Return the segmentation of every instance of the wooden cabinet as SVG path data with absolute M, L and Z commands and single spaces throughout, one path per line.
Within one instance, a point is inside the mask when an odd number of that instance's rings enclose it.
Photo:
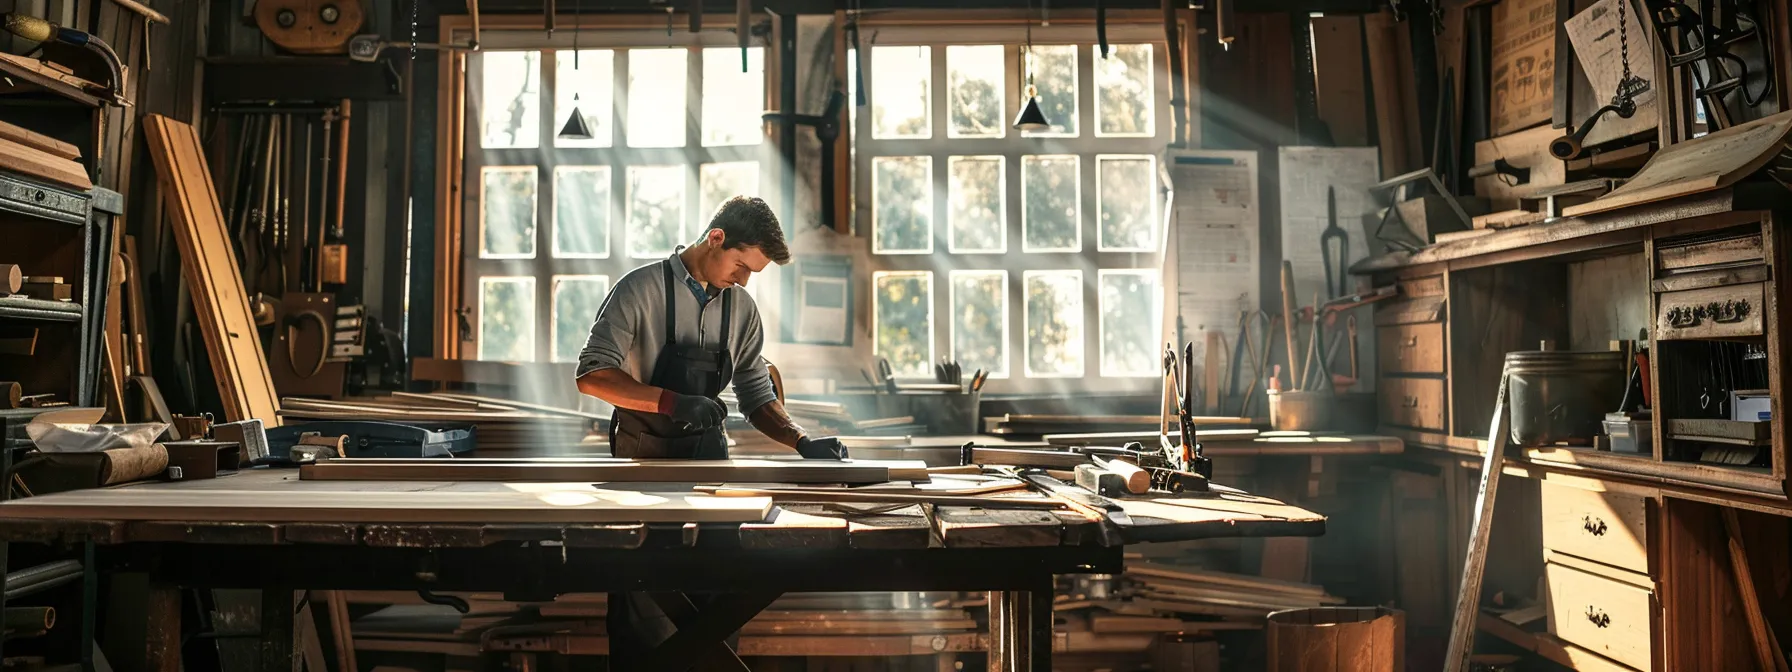
M 1446 303 L 1443 278 L 1437 276 L 1402 279 L 1399 284 L 1404 298 L 1381 306 L 1375 314 L 1379 384 L 1378 403 L 1380 424 L 1429 431 L 1444 431 L 1447 427 L 1447 395 L 1444 375 L 1447 370 Z
M 1390 378 L 1381 380 L 1382 390 L 1379 397 L 1382 405 L 1380 418 L 1387 424 L 1418 429 L 1440 431 L 1445 428 L 1445 392 L 1444 381 L 1440 379 L 1412 378 Z
M 1400 325 L 1380 329 L 1378 336 L 1377 360 L 1386 374 L 1443 374 L 1445 370 L 1444 345 L 1444 325 L 1440 322 Z

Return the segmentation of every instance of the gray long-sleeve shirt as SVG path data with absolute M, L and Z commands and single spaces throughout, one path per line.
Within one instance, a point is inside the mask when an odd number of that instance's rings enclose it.
M 619 279 L 604 301 L 579 360 L 576 375 L 580 377 L 596 370 L 618 368 L 641 382 L 650 384 L 656 363 L 666 342 L 665 326 L 666 290 L 660 261 L 630 271 Z M 749 414 L 776 398 L 772 382 L 761 355 L 764 343 L 763 326 L 755 302 L 743 288 L 728 289 L 733 295 L 729 345 L 735 368 L 732 384 L 742 414 Z M 678 343 L 714 347 L 720 345 L 723 300 L 718 296 L 701 305 L 690 284 L 695 282 L 676 251 L 669 258 L 672 267 L 673 293 L 677 308 L 676 335 Z

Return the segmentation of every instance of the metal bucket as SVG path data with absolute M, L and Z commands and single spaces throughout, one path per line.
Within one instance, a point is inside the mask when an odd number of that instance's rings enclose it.
M 1333 392 L 1310 391 L 1271 391 L 1268 395 L 1271 427 L 1279 431 L 1315 431 L 1332 429 L 1332 408 L 1336 403 L 1336 396 Z
M 1511 416 L 1510 439 L 1516 445 L 1529 447 L 1551 445 L 1562 442 L 1589 443 L 1603 432 L 1602 422 L 1605 414 L 1616 409 L 1622 402 L 1627 381 L 1623 353 L 1615 351 L 1584 352 L 1543 350 L 1511 352 L 1506 355 L 1505 366 L 1509 384 L 1508 395 Z

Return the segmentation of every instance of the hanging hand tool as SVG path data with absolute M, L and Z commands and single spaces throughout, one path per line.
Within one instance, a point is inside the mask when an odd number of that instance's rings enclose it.
M 1356 315 L 1349 315 L 1346 320 L 1347 339 L 1350 377 L 1354 380 L 1359 380 L 1358 350 L 1359 346 Z
M 1328 299 L 1337 297 L 1348 288 L 1348 265 L 1350 257 L 1349 237 L 1347 231 L 1338 225 L 1338 220 L 1335 188 L 1328 186 L 1327 200 L 1328 218 L 1327 226 L 1323 231 L 1321 238 L 1321 249 Z M 1338 249 L 1336 266 L 1333 265 L 1332 244 L 1335 240 Z
M 0 14 L 0 27 L 7 32 L 32 42 L 54 42 L 82 48 L 95 55 L 103 62 L 111 75 L 106 101 L 114 105 L 129 107 L 130 103 L 124 96 L 125 88 L 125 70 L 120 58 L 110 45 L 98 37 L 86 32 L 63 27 L 37 17 L 14 12 Z
M 336 188 L 334 207 L 335 215 L 329 234 L 332 241 L 324 244 L 320 261 L 320 282 L 327 284 L 344 284 L 348 282 L 347 253 L 344 229 L 346 200 L 347 160 L 350 142 L 351 102 L 348 98 L 340 101 L 340 122 L 335 180 Z
M 1288 389 L 1295 389 L 1295 359 L 1299 351 L 1297 347 L 1297 323 L 1294 318 L 1296 309 L 1294 272 L 1292 262 L 1285 259 L 1282 263 L 1281 282 L 1282 318 L 1286 343 L 1286 355 L 1290 377 Z
M 1252 376 L 1242 395 L 1240 417 L 1248 417 L 1258 386 L 1262 383 L 1264 371 L 1268 363 L 1268 352 L 1273 321 L 1264 311 L 1242 311 L 1240 315 L 1238 340 L 1234 349 L 1228 392 L 1238 394 L 1239 376 L 1244 364 L 1248 362 Z M 1261 339 L 1252 338 L 1251 328 L 1260 323 Z

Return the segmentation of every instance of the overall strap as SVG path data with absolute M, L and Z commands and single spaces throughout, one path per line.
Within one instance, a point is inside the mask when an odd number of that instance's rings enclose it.
M 721 353 L 731 356 L 730 343 L 732 329 L 731 318 L 734 292 L 730 289 L 723 289 L 722 294 Z
M 676 346 L 676 316 L 677 312 L 675 288 L 677 284 L 674 280 L 670 259 L 662 262 L 662 268 L 665 287 L 665 343 L 668 348 Z

